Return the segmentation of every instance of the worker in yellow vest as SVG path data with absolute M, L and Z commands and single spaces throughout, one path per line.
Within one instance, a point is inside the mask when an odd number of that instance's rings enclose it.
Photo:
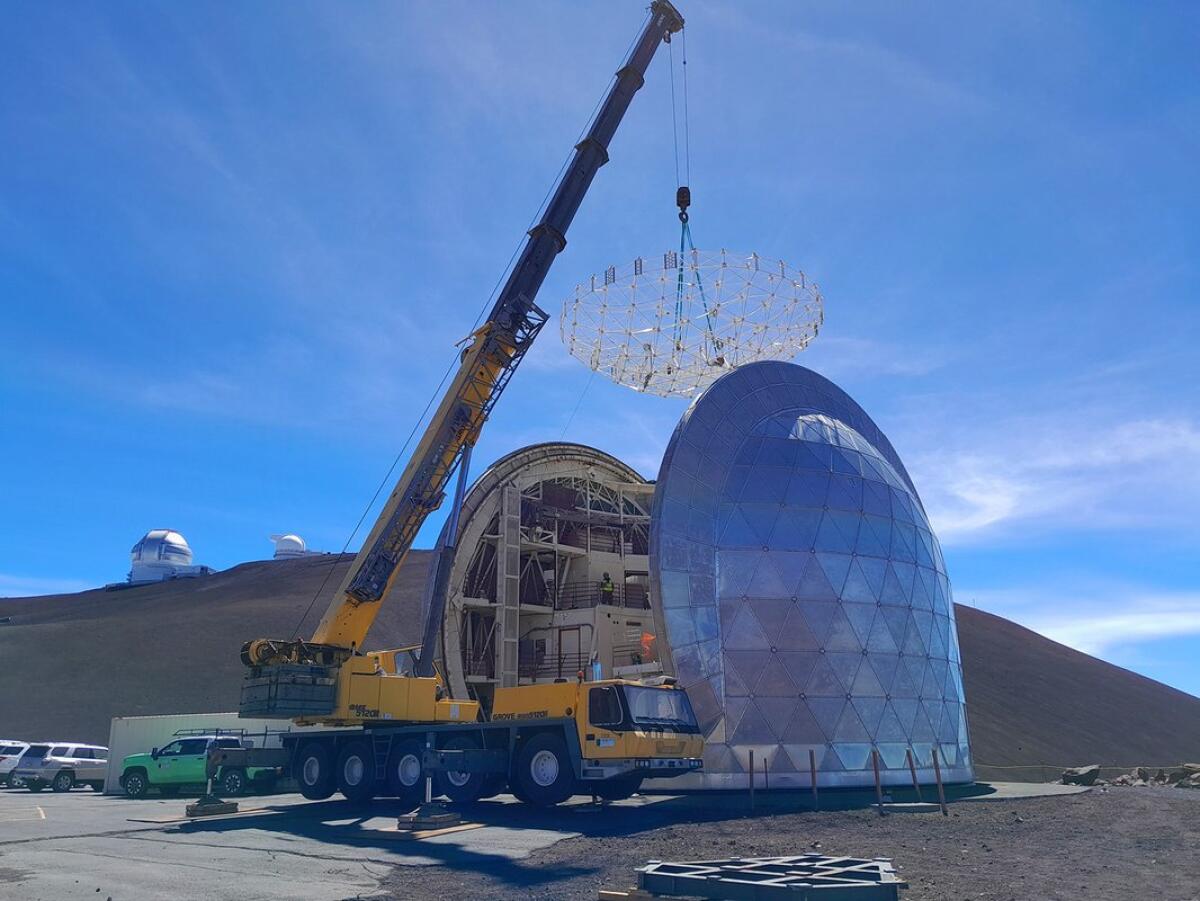
M 615 586 L 608 572 L 604 572 L 600 584 L 600 600 L 602 604 L 613 605 Z

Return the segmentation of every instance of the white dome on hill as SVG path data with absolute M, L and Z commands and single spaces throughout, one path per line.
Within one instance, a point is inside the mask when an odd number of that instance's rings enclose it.
M 273 559 L 281 560 L 320 555 L 324 552 L 308 550 L 305 540 L 301 537 L 293 533 L 274 534 L 269 537 L 275 544 Z
M 270 536 L 275 543 L 274 559 L 284 559 L 305 556 L 306 548 L 306 543 L 300 536 L 292 534 Z
M 171 529 L 151 529 L 131 549 L 131 569 L 128 579 L 132 583 L 161 581 L 167 579 L 210 574 L 212 570 L 206 566 L 193 565 L 193 552 L 183 534 Z

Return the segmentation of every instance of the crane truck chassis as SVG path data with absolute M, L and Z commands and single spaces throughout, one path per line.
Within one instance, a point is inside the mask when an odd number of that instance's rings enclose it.
M 432 794 L 468 804 L 509 790 L 520 800 L 536 806 L 552 806 L 576 794 L 590 794 L 606 800 L 620 800 L 636 793 L 645 778 L 670 778 L 701 770 L 703 742 L 687 694 L 662 677 L 652 684 L 615 680 L 561 682 L 497 689 L 490 721 L 411 724 L 373 723 L 358 727 L 284 735 L 282 749 L 211 749 L 208 762 L 209 774 L 239 768 L 275 766 L 294 778 L 305 798 L 321 801 L 339 790 L 350 801 L 366 801 L 378 796 L 396 797 L 409 806 L 424 799 L 426 775 L 434 779 Z

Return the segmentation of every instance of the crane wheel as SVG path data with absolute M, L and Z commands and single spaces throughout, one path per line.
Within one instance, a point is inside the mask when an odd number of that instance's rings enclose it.
M 417 740 L 409 739 L 399 743 L 392 749 L 387 766 L 387 781 L 388 793 L 399 798 L 404 805 L 417 806 L 424 798 L 423 744 Z
M 436 783 L 436 791 L 446 796 L 452 801 L 462 803 L 472 803 L 482 798 L 488 774 L 443 770 L 438 773 Z M 450 739 L 442 746 L 442 750 L 469 750 L 479 748 L 479 743 L 475 739 L 465 736 L 457 736 Z
M 332 755 L 329 747 L 324 742 L 309 742 L 301 747 L 295 759 L 293 772 L 301 793 L 307 800 L 324 800 L 332 795 L 336 787 L 334 776 Z
M 622 776 L 592 784 L 591 789 L 597 797 L 609 801 L 617 801 L 629 798 L 640 789 L 643 780 L 642 776 Z
M 353 740 L 343 745 L 338 755 L 335 771 L 338 790 L 350 801 L 359 803 L 371 800 L 376 795 L 375 765 L 373 752 L 369 742 L 361 740 Z
M 541 807 L 552 806 L 566 800 L 575 792 L 576 781 L 571 760 L 565 743 L 561 736 L 550 733 L 542 733 L 531 737 L 518 752 L 513 780 L 520 791 L 513 792 L 532 805 Z
M 506 774 L 490 773 L 485 776 L 481 793 L 480 792 L 479 800 L 489 799 L 506 791 L 508 787 L 508 780 Z

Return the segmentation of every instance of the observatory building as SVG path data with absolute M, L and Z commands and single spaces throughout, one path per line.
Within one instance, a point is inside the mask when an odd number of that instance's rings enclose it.
M 597 665 L 605 676 L 674 675 L 687 691 L 706 738 L 705 771 L 686 778 L 694 788 L 744 788 L 751 751 L 777 787 L 808 787 L 813 762 L 822 786 L 873 785 L 872 752 L 877 750 L 884 784 L 908 783 L 910 752 L 921 780 L 934 780 L 934 751 L 944 780 L 963 782 L 973 778 L 953 606 L 944 561 L 914 485 L 889 441 L 860 407 L 830 380 L 795 364 L 759 361 L 726 372 L 692 402 L 670 441 L 654 484 L 602 451 L 573 444 L 546 444 L 521 449 L 499 460 L 477 480 L 464 501 L 440 650 L 454 696 L 467 692 L 488 707 L 495 687 L 570 678 Z
M 205 565 L 193 565 L 193 552 L 182 534 L 172 529 L 151 529 L 131 548 L 131 570 L 127 577 L 128 585 L 142 584 L 180 578 L 198 577 L 211 574 L 213 570 Z
M 273 555 L 273 560 L 283 560 L 311 556 L 319 556 L 325 553 L 321 551 L 309 550 L 304 539 L 296 534 L 290 533 L 286 534 L 273 534 L 269 536 L 275 547 Z

